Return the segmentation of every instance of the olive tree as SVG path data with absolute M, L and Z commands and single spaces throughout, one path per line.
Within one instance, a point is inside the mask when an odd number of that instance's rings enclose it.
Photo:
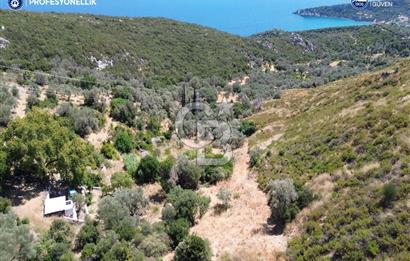
M 281 180 L 277 180 L 271 181 L 268 185 L 268 194 L 269 204 L 271 209 L 272 219 L 277 222 L 282 224 L 291 220 L 294 216 L 298 210 L 297 207 L 297 203 L 298 195 L 292 180 L 288 179 Z
M 191 235 L 178 245 L 175 251 L 175 255 L 174 260 L 177 261 L 195 260 L 196 261 L 210 261 L 212 255 L 211 250 L 209 246 L 209 242 L 195 235 Z
M 19 224 L 17 217 L 14 213 L 10 212 L 5 214 L 0 214 L 0 260 L 27 260 L 32 258 L 35 256 L 34 243 L 34 235 L 30 232 L 29 225 L 25 224 Z
M 99 218 L 103 221 L 106 228 L 111 229 L 120 224 L 123 219 L 127 217 L 133 217 L 137 219 L 142 215 L 144 210 L 148 206 L 148 201 L 145 197 L 141 188 L 136 189 L 124 189 L 115 191 L 113 195 L 107 196 L 102 199 L 99 204 L 98 213 Z
M 186 189 L 190 189 L 194 190 L 198 188 L 199 182 L 201 178 L 204 174 L 204 170 L 197 165 L 191 162 L 187 159 L 183 157 L 181 157 L 178 161 L 175 171 L 176 171 L 177 179 L 176 184 L 181 186 L 182 188 Z
M 185 190 L 180 187 L 176 187 L 170 191 L 170 192 L 167 196 L 167 201 L 175 210 L 175 219 L 183 218 L 190 222 L 192 226 L 195 222 L 195 217 L 204 215 L 207 210 L 209 206 L 210 199 L 202 196 L 191 190 Z

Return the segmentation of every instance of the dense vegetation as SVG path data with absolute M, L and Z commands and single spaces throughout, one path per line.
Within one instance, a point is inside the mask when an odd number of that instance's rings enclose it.
M 146 77 L 146 83 L 174 84 L 182 81 L 187 73 L 191 73 L 199 77 L 208 78 L 215 76 L 228 79 L 239 73 L 243 73 L 249 69 L 248 62 L 258 59 L 269 58 L 260 46 L 246 39 L 198 26 L 164 19 L 138 18 L 112 18 L 108 17 L 84 15 L 19 13 L 1 10 L 0 14 L 2 18 L 1 23 L 5 30 L 0 31 L 0 36 L 6 39 L 11 43 L 4 49 L 0 49 L 1 58 L 0 64 L 9 66 L 16 65 L 22 68 L 31 70 L 52 71 L 62 73 L 64 69 L 69 69 L 62 74 L 70 76 L 76 76 L 76 70 L 73 66 L 92 68 L 97 68 L 97 61 L 105 62 L 108 66 L 106 70 L 112 74 L 126 78 Z
M 41 110 L 36 109 L 24 118 L 13 121 L 0 134 L 0 139 L 1 143 L 0 148 L 0 181 L 9 178 L 9 175 L 21 176 L 29 180 L 46 180 L 53 179 L 53 175 L 59 174 L 62 180 L 75 185 L 81 184 L 87 172 L 86 167 L 97 167 L 99 161 L 93 147 L 85 142 L 79 137 L 69 128 L 69 124 L 63 119 L 55 117 Z
M 354 260 L 373 259 L 389 257 L 395 260 L 405 260 L 409 258 L 409 207 L 408 202 L 409 188 L 409 147 L 408 138 L 410 123 L 408 115 L 410 109 L 408 100 L 410 93 L 410 64 L 408 60 L 384 71 L 336 82 L 320 89 L 312 90 L 301 96 L 288 96 L 285 101 L 281 100 L 269 104 L 278 111 L 291 108 L 294 114 L 288 118 L 276 113 L 254 115 L 255 123 L 264 125 L 284 120 L 288 123 L 283 138 L 276 142 L 263 152 L 256 164 L 260 174 L 258 178 L 261 186 L 265 188 L 270 180 L 292 179 L 295 185 L 302 184 L 314 186 L 320 186 L 316 178 L 329 174 L 331 185 L 326 185 L 331 189 L 328 200 L 324 199 L 324 204 L 309 213 L 301 235 L 290 242 L 289 256 L 294 260 L 313 260 L 330 256 L 337 260 Z M 292 203 L 298 198 L 290 184 L 269 184 L 269 190 L 274 186 L 286 196 L 287 207 L 284 208 L 273 201 L 273 208 L 275 216 L 283 217 L 283 209 L 292 214 Z M 267 117 L 271 120 L 265 121 L 263 117 Z
M 174 125 L 165 129 L 160 125 L 165 118 L 173 120 L 181 106 L 193 101 L 194 89 L 213 110 L 212 118 L 228 124 L 220 124 L 212 130 L 210 136 L 219 137 L 229 128 L 230 140 L 213 142 L 212 146 L 220 148 L 229 143 L 234 148 L 240 147 L 246 135 L 255 140 L 275 129 L 274 123 L 286 127 L 284 137 L 266 149 L 252 148 L 250 164 L 257 172 L 260 185 L 267 193 L 272 219 L 278 226 L 284 226 L 313 200 L 321 200 L 321 193 L 309 189 L 320 174 L 330 174 L 332 186 L 331 197 L 316 209 L 310 211 L 301 235 L 291 241 L 288 256 L 298 260 L 314 260 L 331 255 L 334 259 L 355 260 L 385 258 L 408 259 L 409 193 L 409 102 L 410 63 L 406 61 L 387 71 L 335 82 L 321 89 L 309 91 L 292 99 L 280 92 L 284 89 L 299 87 L 314 87 L 359 73 L 387 66 L 398 59 L 410 55 L 409 30 L 393 26 L 376 26 L 318 30 L 298 33 L 268 32 L 245 39 L 201 27 L 163 19 L 137 19 L 90 16 L 20 13 L 1 11 L 0 36 L 10 41 L 0 52 L 0 65 L 13 66 L 76 78 L 70 80 L 27 71 L 18 74 L 16 82 L 28 90 L 27 113 L 25 118 L 10 121 L 11 109 L 16 105 L 17 89 L 0 88 L 0 164 L 0 186 L 19 177 L 37 183 L 45 184 L 59 176 L 63 182 L 73 187 L 102 185 L 102 195 L 96 217 L 87 221 L 75 236 L 72 226 L 60 220 L 53 222 L 49 230 L 34 239 L 25 220 L 20 220 L 10 210 L 10 202 L 0 197 L 0 237 L 6 244 L 21 245 L 19 251 L 3 253 L 9 259 L 52 260 L 75 260 L 75 253 L 80 254 L 82 260 L 155 260 L 175 249 L 175 260 L 211 260 L 211 250 L 207 241 L 189 233 L 190 228 L 208 211 L 210 199 L 197 191 L 202 185 L 212 185 L 232 176 L 233 162 L 219 166 L 199 166 L 194 163 L 197 151 L 186 151 L 174 159 L 169 147 L 164 154 L 156 143 L 170 142 L 171 146 L 181 145 L 173 138 Z M 145 218 L 150 202 L 140 187 L 156 181 L 162 186 L 161 196 L 164 204 L 159 221 L 151 224 Z M 98 152 L 82 138 L 100 129 L 108 116 L 115 120 Z M 107 166 L 114 161 L 124 162 L 124 169 L 110 176 L 110 184 L 102 184 L 97 167 Z M 191 139 L 197 133 L 197 119 L 209 119 L 205 113 L 190 112 L 182 126 Z M 229 209 L 232 191 L 222 188 L 216 196 L 220 202 L 214 210 Z M 239 96 L 236 104 L 216 104 L 217 96 L 221 89 Z M 246 73 L 250 78 L 245 84 L 227 84 L 227 80 Z M 204 150 L 207 158 L 224 160 L 223 154 L 214 154 L 210 145 Z M 84 104 L 78 107 L 71 99 L 75 94 L 84 98 Z M 262 99 L 276 98 L 267 105 L 267 111 L 258 112 L 262 107 Z M 39 91 L 47 86 L 44 98 Z
M 7 260 L 28 260 L 35 256 L 34 243 L 34 235 L 30 232 L 30 228 L 26 220 L 20 220 L 10 209 L 11 202 L 4 198 L 0 197 L 0 252 L 2 259 Z M 10 247 L 12 246 L 19 246 L 17 247 Z
M 370 4 L 365 9 L 357 10 L 353 8 L 350 4 L 345 4 L 330 6 L 325 6 L 313 8 L 304 9 L 296 11 L 295 13 L 304 16 L 311 16 L 316 17 L 320 16 L 331 17 L 338 17 L 350 19 L 359 21 L 380 22 L 394 23 L 406 26 L 410 26 L 410 20 L 400 19 L 400 16 L 409 17 L 410 11 L 410 1 L 406 0 L 396 0 L 394 1 L 379 1 L 382 2 L 392 2 L 394 5 L 385 7 L 381 6 L 374 6 Z
M 323 29 L 303 32 L 290 33 L 279 31 L 271 31 L 251 36 L 255 40 L 276 53 L 274 68 L 265 68 L 267 72 L 253 71 L 250 77 L 249 84 L 243 87 L 241 93 L 251 99 L 255 97 L 277 97 L 280 90 L 299 87 L 306 88 L 319 86 L 335 80 L 391 64 L 400 57 L 408 57 L 410 53 L 410 43 L 408 39 L 410 35 L 410 30 L 397 26 L 377 25 L 371 26 Z M 273 73 L 268 72 L 273 69 Z

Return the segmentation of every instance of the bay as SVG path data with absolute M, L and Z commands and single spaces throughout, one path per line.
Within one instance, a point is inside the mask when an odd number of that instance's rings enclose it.
M 364 25 L 369 23 L 343 19 L 319 17 L 309 18 L 303 17 L 293 14 L 296 10 L 305 8 L 346 3 L 350 3 L 350 0 L 96 0 L 96 6 L 54 6 L 50 5 L 38 6 L 30 5 L 30 0 L 22 0 L 25 1 L 23 9 L 27 11 L 48 12 L 85 13 L 114 16 L 143 17 L 163 17 L 210 27 L 223 31 L 238 35 L 245 36 L 273 29 L 279 29 L 287 31 L 299 31 L 331 27 L 337 27 L 359 25 Z M 7 8 L 5 0 L 0 8 Z

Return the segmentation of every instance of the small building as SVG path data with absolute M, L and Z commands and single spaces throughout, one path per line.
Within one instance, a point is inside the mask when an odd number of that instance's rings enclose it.
M 48 193 L 47 193 L 47 198 L 45 199 L 44 206 L 44 216 L 52 214 L 64 213 L 64 217 L 72 219 L 77 219 L 77 215 L 74 202 L 71 200 L 66 200 L 65 196 L 56 197 L 54 198 L 50 198 L 50 194 Z

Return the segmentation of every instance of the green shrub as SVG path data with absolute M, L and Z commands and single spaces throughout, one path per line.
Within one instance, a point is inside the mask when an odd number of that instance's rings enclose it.
M 257 148 L 250 151 L 250 166 L 253 167 L 257 166 L 261 158 L 262 152 L 259 148 Z
M 124 218 L 120 221 L 118 223 L 114 228 L 114 230 L 118 235 L 120 240 L 121 239 L 127 241 L 131 241 L 135 236 L 137 232 L 137 220 L 133 217 L 128 216 Z
M 72 240 L 73 235 L 74 235 L 70 224 L 64 220 L 59 219 L 53 221 L 49 230 L 47 233 L 47 238 L 51 239 L 55 242 L 57 243 L 70 244 Z
M 383 188 L 383 200 L 382 198 L 383 205 L 387 207 L 388 206 L 396 199 L 397 193 L 397 189 L 395 185 L 390 183 L 386 184 L 385 184 Z
M 179 220 L 175 220 L 167 222 L 167 233 L 172 241 L 173 243 L 172 242 L 173 249 L 189 235 L 189 230 L 190 226 L 189 222 L 185 219 L 177 219 Z
M 82 89 L 86 89 L 89 90 L 93 88 L 97 84 L 97 80 L 95 76 L 94 75 L 86 74 L 84 74 L 80 82 L 80 86 Z
M 67 252 L 62 255 L 60 257 L 59 261 L 77 261 L 77 259 L 74 254 L 75 253 L 69 252 Z
M 62 256 L 72 255 L 70 254 L 72 254 L 70 250 L 69 249 L 69 244 L 67 243 L 53 243 L 48 254 L 48 256 L 50 259 L 51 260 L 60 260 Z
M 167 130 L 169 131 L 164 132 L 163 135 L 166 140 L 171 140 L 173 132 L 172 130 Z
M 204 240 L 196 235 L 191 235 L 193 236 L 188 236 L 185 240 L 178 245 L 175 251 L 175 255 L 174 260 L 177 261 L 185 261 L 189 260 L 202 261 L 211 261 L 211 250 L 208 241 Z
M 128 87 L 115 87 L 114 89 L 113 87 L 112 94 L 114 99 L 117 98 L 119 98 L 127 100 L 133 100 L 133 95 L 132 97 L 131 89 Z
M 211 184 L 215 184 L 219 181 L 225 180 L 227 175 L 228 177 L 229 175 L 222 167 L 216 166 L 207 166 L 204 171 L 204 174 L 202 178 L 203 182 L 205 182 Z
M 164 208 L 162 210 L 162 220 L 169 222 L 174 220 L 176 216 L 176 211 L 174 207 L 170 204 L 166 204 Z
M 179 185 L 183 188 L 186 189 L 190 189 L 194 190 L 198 188 L 199 184 L 199 182 L 204 173 L 203 169 L 197 165 L 191 162 L 184 158 L 180 158 L 177 164 L 176 169 L 177 181 L 177 185 Z
M 95 260 L 96 245 L 93 243 L 87 243 L 83 248 L 81 252 L 81 260 Z
M 114 228 L 124 219 L 128 217 L 132 217 L 137 218 L 141 216 L 144 210 L 148 205 L 148 201 L 145 197 L 142 189 L 138 188 L 139 189 L 123 189 L 115 191 L 111 196 L 106 196 L 101 199 L 98 206 L 98 215 L 99 219 L 103 221 L 106 229 L 110 229 Z
M 116 120 L 121 122 L 131 127 L 135 124 L 135 119 L 137 115 L 137 109 L 133 102 L 127 100 L 122 98 L 116 98 L 112 100 L 111 105 L 111 109 L 110 116 Z
M 269 204 L 271 208 L 271 215 L 273 220 L 279 224 L 283 224 L 292 220 L 295 216 L 299 209 L 296 204 L 298 197 L 297 193 L 292 180 L 287 179 L 285 180 L 275 180 L 270 182 L 268 186 L 268 198 Z
M 152 139 L 152 135 L 151 132 L 139 132 L 136 134 L 135 141 L 135 147 L 138 149 L 140 149 L 148 151 L 152 151 L 153 149 Z
M 28 95 L 27 101 L 27 105 L 26 105 L 28 110 L 30 110 L 34 107 L 38 107 L 40 105 L 40 101 L 38 97 L 35 95 L 30 95 L 29 97 Z
M 156 158 L 149 155 L 141 159 L 140 163 L 135 173 L 134 178 L 140 183 L 150 183 L 156 181 L 160 176 L 160 163 Z
M 309 203 L 313 201 L 314 200 L 314 196 L 312 192 L 313 191 L 311 191 L 302 185 L 296 184 L 295 183 L 295 188 L 297 192 L 298 196 L 297 201 L 297 205 L 299 209 L 302 209 L 309 205 Z
M 144 260 L 143 254 L 136 249 L 132 245 L 127 242 L 123 241 L 117 241 L 112 247 L 110 251 L 105 254 L 101 260 L 106 261 L 118 260 L 123 261 L 129 260 L 142 261 Z
M 117 172 L 119 173 L 114 173 L 114 174 L 111 178 L 111 185 L 113 189 L 124 188 L 130 188 L 134 185 L 134 181 L 129 173 L 125 172 Z
M 57 109 L 57 113 L 59 116 L 66 117 L 71 120 L 73 130 L 79 135 L 83 137 L 90 134 L 95 131 L 98 131 L 103 123 L 104 119 L 102 116 L 102 114 L 95 110 L 87 107 L 77 107 L 72 105 L 68 103 L 64 103 Z M 48 104 L 53 101 L 48 99 Z
M 118 236 L 114 231 L 110 230 L 108 230 L 107 232 L 106 230 L 105 236 L 101 236 L 96 246 L 96 252 L 95 250 L 96 259 L 101 259 L 104 254 L 107 253 L 118 240 Z
M 243 120 L 242 122 L 241 120 L 240 130 L 243 134 L 249 137 L 250 136 L 254 133 L 256 132 L 256 126 L 255 122 L 248 120 Z
M 135 173 L 138 168 L 140 160 L 140 157 L 135 154 L 134 154 L 130 153 L 132 154 L 127 154 L 123 155 L 124 164 L 125 168 L 130 174 Z
M 163 190 L 167 193 L 171 190 L 174 185 L 175 185 L 170 176 L 173 169 L 174 163 L 175 165 L 175 161 L 173 158 L 169 157 L 168 158 L 161 162 L 160 163 L 160 183 Z
M 82 178 L 82 180 L 81 184 L 85 186 L 89 189 L 92 189 L 93 187 L 97 187 L 101 185 L 102 181 L 102 177 L 100 173 L 96 174 L 97 173 L 85 172 Z
M 138 249 L 142 251 L 146 256 L 151 257 L 160 257 L 162 256 L 170 250 L 169 241 L 169 239 L 167 235 L 163 236 L 165 235 L 151 234 L 153 235 L 149 235 L 139 244 Z
M 150 116 L 146 127 L 148 131 L 152 132 L 154 135 L 158 135 L 160 130 L 161 125 L 159 119 L 156 117 L 154 117 Z
M 185 190 L 180 187 L 176 187 L 170 191 L 167 195 L 167 203 L 171 204 L 175 209 L 176 215 L 176 219 L 182 218 L 188 220 L 192 226 L 195 222 L 195 217 L 199 214 L 200 218 L 206 212 L 209 206 L 210 199 L 199 195 L 195 192 L 191 190 Z
M 106 158 L 116 160 L 119 158 L 117 151 L 114 146 L 111 142 L 104 142 L 102 146 L 100 151 L 102 155 L 104 155 Z
M 6 198 L 0 197 L 0 213 L 3 213 L 4 214 L 9 212 L 11 206 L 11 202 L 10 200 Z
M 114 139 L 114 145 L 116 149 L 122 153 L 130 153 L 134 147 L 135 146 L 134 141 L 133 135 L 132 135 L 131 131 L 121 128 L 119 128 L 115 130 Z
M 222 188 L 218 191 L 217 196 L 217 197 L 222 203 L 222 205 L 225 209 L 229 207 L 231 199 L 232 199 L 232 193 L 229 189 L 223 188 Z

